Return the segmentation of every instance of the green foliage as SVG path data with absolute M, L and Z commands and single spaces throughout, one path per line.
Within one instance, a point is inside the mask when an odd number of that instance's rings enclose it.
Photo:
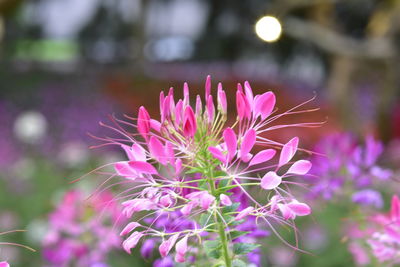
M 245 243 L 236 243 L 235 245 L 234 243 L 233 250 L 234 254 L 239 255 L 241 255 L 249 253 L 260 246 L 259 244 Z
M 233 267 L 244 267 L 248 266 L 245 262 L 239 259 L 235 259 L 234 261 L 233 259 L 232 266 Z
M 221 240 L 210 240 L 204 242 L 204 248 L 207 256 L 212 258 L 217 259 L 221 257 L 221 251 L 222 245 L 220 241 Z

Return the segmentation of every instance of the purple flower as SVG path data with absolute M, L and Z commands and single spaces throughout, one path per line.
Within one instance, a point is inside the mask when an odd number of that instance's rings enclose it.
M 381 195 L 378 191 L 370 189 L 366 189 L 355 192 L 352 196 L 352 201 L 355 203 L 365 206 L 373 206 L 379 209 L 383 207 L 383 200 Z

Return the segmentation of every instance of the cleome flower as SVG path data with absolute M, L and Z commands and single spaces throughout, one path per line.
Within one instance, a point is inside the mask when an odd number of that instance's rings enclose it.
M 360 266 L 369 264 L 372 262 L 377 262 L 381 265 L 393 266 L 400 263 L 400 200 L 396 194 L 392 198 L 390 212 L 386 214 L 378 213 L 368 217 L 365 222 L 359 225 L 354 225 L 349 231 L 350 241 L 349 246 L 349 250 L 352 254 L 355 261 Z
M 117 229 L 113 226 L 121 226 L 121 209 L 113 200 L 112 194 L 108 191 L 104 190 L 89 199 L 85 203 L 85 193 L 80 190 L 72 190 L 66 192 L 61 201 L 56 208 L 49 216 L 49 222 L 48 229 L 42 241 L 43 251 L 43 257 L 46 262 L 46 266 L 108 266 L 107 261 L 107 255 L 115 249 L 120 248 L 121 241 Z
M 175 262 L 199 262 L 203 260 L 200 252 L 230 267 L 233 261 L 241 261 L 243 256 L 257 250 L 257 244 L 238 242 L 251 233 L 239 229 L 267 228 L 276 233 L 274 224 L 281 223 L 295 228 L 292 221 L 298 216 L 305 216 L 311 214 L 311 208 L 294 197 L 289 189 L 289 185 L 301 185 L 295 181 L 297 176 L 307 174 L 312 164 L 306 160 L 294 160 L 299 144 L 299 137 L 294 137 L 285 144 L 268 139 L 267 135 L 269 131 L 291 127 L 317 127 L 321 123 L 303 123 L 283 125 L 274 124 L 277 119 L 293 114 L 314 111 L 301 109 L 308 101 L 278 115 L 275 105 L 276 99 L 271 91 L 255 96 L 249 83 L 238 84 L 236 94 L 236 104 L 237 118 L 229 125 L 226 94 L 220 82 L 217 87 L 216 100 L 211 91 L 211 80 L 208 75 L 205 85 L 205 94 L 203 100 L 198 94 L 192 108 L 188 84 L 183 85 L 183 98 L 175 101 L 173 87 L 167 94 L 161 91 L 159 100 L 160 116 L 158 120 L 151 117 L 145 107 L 140 107 L 137 118 L 126 117 L 131 121 L 124 121 L 112 118 L 116 127 L 103 125 L 116 131 L 123 138 L 98 138 L 106 142 L 104 145 L 119 145 L 126 155 L 128 160 L 113 163 L 115 171 L 111 177 L 119 176 L 123 180 L 115 184 L 128 186 L 118 195 L 117 200 L 122 200 L 123 214 L 131 221 L 121 232 L 121 236 L 127 236 L 122 246 L 128 253 L 143 240 L 146 245 L 145 255 L 150 255 L 147 248 L 157 247 L 162 258 L 174 253 Z M 260 199 L 251 192 L 255 189 L 265 191 L 264 197 Z M 244 222 L 251 223 L 254 227 L 240 227 Z M 125 129 L 132 126 L 133 131 Z

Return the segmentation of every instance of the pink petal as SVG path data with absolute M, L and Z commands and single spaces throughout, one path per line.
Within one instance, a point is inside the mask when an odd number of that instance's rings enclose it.
M 262 120 L 263 120 L 269 116 L 273 110 L 275 106 L 276 100 L 275 95 L 271 92 L 267 92 L 257 97 L 255 101 L 254 110 L 255 116 L 257 116 L 261 115 Z
M 201 97 L 198 95 L 197 94 L 196 100 L 196 104 L 195 111 L 196 117 L 198 117 L 199 118 L 202 114 L 202 104 Z
M 3 261 L 1 262 L 0 263 L 0 267 L 9 267 L 11 266 L 7 263 L 9 262 Z
M 190 101 L 189 96 L 189 88 L 187 83 L 185 81 L 183 88 L 184 102 L 183 100 L 184 104 L 184 107 L 188 106 Z
M 133 232 L 130 237 L 124 241 L 122 245 L 125 251 L 129 254 L 131 254 L 131 249 L 135 247 L 143 235 L 141 232 Z
M 256 141 L 256 131 L 253 129 L 251 129 L 247 131 L 242 140 L 242 142 L 240 150 L 240 156 L 242 160 L 243 160 L 246 155 L 250 152 L 254 145 Z
M 131 149 L 133 153 L 134 157 L 134 160 L 139 161 L 146 161 L 146 156 L 145 149 L 140 145 L 136 143 L 132 145 Z
M 184 257 L 188 249 L 187 243 L 188 239 L 188 234 L 181 239 L 181 240 L 177 242 L 175 247 L 176 253 L 179 255 L 178 260 L 176 256 L 175 259 L 178 262 L 183 262 L 185 261 Z
M 293 174 L 302 175 L 307 174 L 309 170 L 310 170 L 312 165 L 310 161 L 304 160 L 300 160 L 298 161 L 297 161 L 291 166 L 287 172 L 287 174 Z
M 136 161 L 131 161 L 127 164 L 129 164 L 129 166 L 138 172 L 142 173 L 153 174 L 158 174 L 157 170 L 150 164 L 146 162 Z
M 250 161 L 253 156 L 251 153 L 247 153 L 246 155 L 241 155 L 241 160 L 246 163 Z
M 160 132 L 161 128 L 161 123 L 159 121 L 152 119 L 150 121 L 150 125 L 152 129 L 158 132 Z
M 298 216 L 305 216 L 310 214 L 311 213 L 311 209 L 308 205 L 304 203 L 300 203 L 296 201 L 294 201 L 286 205 L 292 210 L 293 214 L 294 213 Z
M 150 153 L 154 159 L 155 159 L 159 162 L 164 165 L 166 165 L 167 161 L 167 158 L 165 154 L 165 150 L 164 146 L 159 139 L 153 136 L 151 136 L 148 145 Z
M 190 202 L 183 207 L 182 208 L 180 211 L 181 211 L 184 216 L 186 216 L 190 214 L 192 209 L 198 204 L 197 201 L 192 201 Z
M 170 196 L 171 195 L 166 195 L 160 198 L 160 203 L 162 206 L 167 207 L 171 206 L 173 202 Z
M 239 212 L 237 216 L 235 218 L 236 221 L 238 221 L 248 216 L 254 209 L 254 208 L 250 206 L 246 208 Z
M 209 94 L 210 96 L 211 90 L 211 76 L 209 75 L 207 75 L 205 86 L 205 98 L 207 101 Z
M 284 165 L 290 161 L 293 157 L 297 150 L 299 140 L 298 137 L 294 137 L 287 143 L 283 146 L 280 156 L 279 163 L 279 167 Z
M 163 112 L 164 108 L 163 107 L 165 98 L 164 93 L 162 90 L 160 93 L 159 99 L 159 103 L 160 113 L 161 117 L 165 117 L 163 116 Z
M 118 175 L 124 177 L 131 179 L 135 179 L 138 175 L 138 174 L 135 170 L 130 167 L 128 162 L 118 162 L 114 164 L 114 168 Z
M 247 99 L 251 107 L 253 106 L 254 98 L 253 94 L 252 89 L 248 81 L 245 81 L 244 85 L 245 93 Z
M 268 173 L 264 175 L 264 176 L 261 180 L 261 187 L 267 190 L 271 190 L 277 187 L 281 184 L 282 180 L 282 178 L 273 171 L 269 171 Z
M 121 230 L 120 236 L 126 235 L 127 234 L 134 230 L 136 228 L 142 225 L 138 224 L 140 223 L 134 222 L 130 222 L 130 223 L 126 225 L 122 231 Z
M 172 248 L 175 244 L 179 236 L 179 233 L 172 235 L 170 238 L 162 242 L 159 247 L 159 251 L 161 256 L 163 257 L 167 256 Z
M 186 137 L 190 137 L 192 138 L 196 134 L 197 128 L 197 124 L 195 115 L 191 107 L 189 106 L 188 105 L 185 109 L 184 118 L 183 130 Z
M 225 206 L 230 206 L 232 205 L 232 201 L 231 200 L 227 195 L 223 194 L 221 194 L 220 197 L 221 204 Z
M 175 261 L 181 263 L 185 262 L 186 261 L 185 259 L 185 255 L 177 253 L 175 256 Z
M 218 107 L 220 111 L 222 114 L 226 114 L 227 112 L 227 103 L 226 94 L 224 90 L 222 89 L 222 85 L 220 82 L 218 85 L 218 93 L 217 97 L 218 103 Z
M 277 152 L 273 149 L 266 149 L 256 154 L 250 162 L 249 165 L 250 166 L 266 162 L 273 158 L 276 153 Z
M 200 200 L 200 204 L 203 209 L 206 210 L 214 203 L 215 199 L 215 197 L 206 192 L 202 194 Z
M 134 160 L 136 159 L 134 154 L 131 148 L 131 147 L 128 146 L 123 144 L 122 146 L 121 144 L 121 147 L 125 152 L 129 160 Z
M 150 118 L 149 114 L 146 109 L 142 106 L 139 108 L 139 112 L 137 122 L 137 128 L 139 133 L 145 138 L 147 138 L 147 134 L 150 132 Z
M 281 212 L 283 217 L 284 217 L 285 220 L 291 219 L 295 219 L 296 215 L 287 205 L 288 204 L 277 204 L 278 207 Z
M 391 206 L 390 215 L 392 220 L 396 221 L 400 221 L 400 201 L 397 195 L 395 195 L 392 197 Z
M 182 169 L 182 160 L 179 158 L 175 160 L 175 165 L 174 163 L 175 167 L 175 173 L 176 175 L 180 174 L 180 173 Z
M 215 114 L 215 109 L 212 95 L 209 95 L 207 100 L 206 103 L 206 110 L 208 118 L 208 122 L 211 124 L 213 122 Z
M 236 106 L 239 119 L 250 119 L 251 113 L 251 108 L 247 98 L 246 97 L 241 90 L 237 90 L 236 95 Z
M 175 124 L 178 128 L 180 124 L 183 119 L 182 116 L 183 118 L 183 102 L 181 99 L 177 102 L 175 110 L 175 114 L 172 115 L 175 115 Z
M 228 152 L 228 161 L 231 161 L 235 155 L 237 150 L 237 138 L 235 132 L 230 128 L 228 128 L 224 130 L 223 135 L 224 139 Z
M 209 147 L 208 149 L 214 158 L 215 158 L 221 161 L 221 162 L 226 164 L 227 160 L 226 157 L 219 148 L 215 147 Z

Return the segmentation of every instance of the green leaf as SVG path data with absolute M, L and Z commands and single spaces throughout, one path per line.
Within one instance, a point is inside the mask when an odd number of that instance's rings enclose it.
M 209 257 L 217 259 L 221 257 L 221 252 L 220 252 L 222 245 L 220 241 L 218 240 L 210 240 L 204 242 L 204 248 L 207 255 Z
M 229 236 L 232 240 L 244 235 L 248 234 L 250 232 L 246 231 L 238 231 L 234 230 L 229 232 Z
M 233 260 L 232 265 L 232 267 L 245 267 L 248 265 L 243 261 L 238 259 L 234 259 L 236 260 Z
M 235 211 L 238 207 L 239 207 L 240 203 L 233 203 L 232 205 L 223 207 L 222 209 L 222 213 L 224 214 Z
M 206 225 L 207 222 L 207 225 L 211 222 L 213 221 L 210 219 L 210 214 L 206 213 L 202 213 L 204 214 L 201 214 L 199 220 L 199 224 L 203 227 L 207 226 Z
M 235 243 L 233 247 L 234 254 L 238 255 L 245 254 L 246 254 L 254 250 L 255 249 L 260 246 L 259 244 L 245 243 Z

